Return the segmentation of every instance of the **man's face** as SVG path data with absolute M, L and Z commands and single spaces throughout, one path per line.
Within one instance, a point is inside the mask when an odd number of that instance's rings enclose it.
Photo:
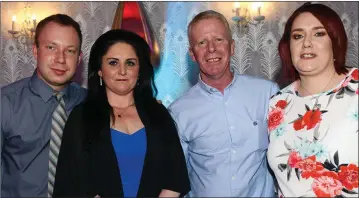
M 230 59 L 234 52 L 234 43 L 233 39 L 229 38 L 229 34 L 224 24 L 219 20 L 214 18 L 210 18 L 199 21 L 192 26 L 190 33 L 190 41 L 191 45 L 190 50 L 190 54 L 192 59 L 199 64 L 202 79 L 205 80 L 208 78 L 213 80 L 218 79 L 225 75 L 230 74 Z
M 63 26 L 54 22 L 50 22 L 43 28 L 38 37 L 38 42 L 39 44 L 38 49 L 34 44 L 33 49 L 34 56 L 37 61 L 37 73 L 40 79 L 44 80 L 49 86 L 58 91 L 62 89 L 71 79 L 74 75 L 79 62 L 81 56 L 80 51 L 80 41 L 78 35 L 76 31 L 73 27 L 69 26 Z

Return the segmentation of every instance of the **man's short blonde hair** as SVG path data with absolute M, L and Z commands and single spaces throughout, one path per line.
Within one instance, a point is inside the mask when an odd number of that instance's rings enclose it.
M 191 46 L 191 27 L 200 21 L 207 19 L 216 19 L 222 22 L 226 29 L 228 35 L 228 39 L 231 40 L 232 38 L 232 33 L 227 20 L 222 14 L 212 10 L 206 10 L 208 11 L 204 11 L 196 15 L 191 21 L 188 26 L 188 31 L 187 29 L 188 38 Z

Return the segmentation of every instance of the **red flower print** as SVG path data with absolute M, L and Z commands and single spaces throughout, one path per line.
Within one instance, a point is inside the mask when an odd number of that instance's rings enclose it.
M 321 163 L 317 162 L 316 161 L 316 157 L 317 156 L 313 155 L 297 163 L 296 162 L 295 168 L 299 168 L 301 171 L 302 172 L 301 175 L 303 178 L 307 179 L 310 177 L 315 178 L 320 176 L 324 168 Z
M 338 175 L 334 172 L 326 171 L 320 177 L 316 178 L 312 184 L 312 188 L 317 197 L 334 197 L 338 195 L 341 195 L 343 187 L 342 183 L 338 180 Z
M 359 78 L 358 69 L 355 69 L 351 74 L 352 79 L 355 79 L 353 80 L 358 81 Z
M 346 85 L 347 87 L 349 83 L 352 78 L 350 77 L 348 77 L 342 84 L 340 88 L 338 89 L 346 87 Z
M 322 120 L 321 117 L 321 113 L 319 109 L 315 109 L 317 110 L 311 111 L 306 112 L 306 113 L 303 117 L 304 122 L 307 126 L 307 130 L 314 128 L 317 124 L 318 123 Z
M 346 87 L 350 82 L 351 80 L 358 81 L 358 77 L 359 79 L 358 74 L 359 76 L 358 71 L 358 69 L 355 69 L 351 74 L 350 76 L 346 78 L 344 82 L 342 83 L 340 87 L 335 89 L 331 92 L 329 93 L 335 93 Z M 356 90 L 355 93 L 358 94 L 358 90 Z
M 335 93 L 339 91 L 340 88 L 343 88 L 341 87 L 335 89 L 330 93 Z
M 284 109 L 287 105 L 288 103 L 284 100 L 279 100 L 276 104 L 275 106 L 279 108 Z
M 351 190 L 354 188 L 358 188 L 358 166 L 357 166 L 353 164 L 349 164 L 348 166 L 341 166 L 340 169 L 339 174 L 338 172 L 339 179 L 346 189 Z
M 295 130 L 300 130 L 307 126 L 307 130 L 309 130 L 313 128 L 322 120 L 321 117 L 322 112 L 318 109 L 315 110 L 310 110 L 305 113 L 302 117 L 294 122 L 293 126 Z
M 302 157 L 296 152 L 294 152 L 292 151 L 289 156 L 288 161 L 289 166 L 293 168 L 294 167 L 295 167 L 298 162 L 302 160 Z
M 275 108 L 269 112 L 268 119 L 268 127 L 269 131 L 271 131 L 273 130 L 284 121 L 284 113 L 283 109 L 279 108 Z
M 300 119 L 296 120 L 293 124 L 294 129 L 297 131 L 303 129 L 305 125 L 304 121 L 303 121 L 301 117 Z

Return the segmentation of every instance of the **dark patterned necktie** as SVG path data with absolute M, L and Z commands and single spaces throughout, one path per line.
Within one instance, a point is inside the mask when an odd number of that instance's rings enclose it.
M 65 109 L 65 104 L 62 93 L 59 92 L 54 95 L 58 101 L 58 105 L 55 110 L 52 116 L 52 126 L 50 140 L 49 164 L 49 170 L 48 177 L 49 175 L 48 186 L 48 197 L 52 197 L 55 180 L 57 162 L 60 148 L 63 131 L 67 118 L 66 112 Z

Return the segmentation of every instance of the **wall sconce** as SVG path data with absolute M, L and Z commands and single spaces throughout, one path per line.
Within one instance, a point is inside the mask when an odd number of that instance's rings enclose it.
M 247 7 L 241 7 L 240 3 L 238 2 L 237 1 L 234 5 L 235 9 L 231 10 L 235 13 L 235 16 L 232 17 L 232 20 L 235 21 L 240 29 L 240 33 L 244 33 L 244 32 L 248 27 L 250 25 L 256 25 L 265 20 L 265 16 L 262 16 L 261 13 L 262 3 L 258 2 L 256 2 L 252 4 L 252 8 L 256 10 L 256 13 L 252 20 L 251 14 Z
M 36 27 L 36 17 L 33 13 L 30 18 L 31 8 L 29 5 L 26 5 L 24 9 L 24 20 L 21 22 L 17 23 L 17 19 L 16 15 L 12 15 L 12 23 L 11 30 L 8 30 L 8 33 L 11 34 L 12 38 L 17 40 L 16 41 L 22 44 L 26 47 L 28 45 L 33 43 Z M 16 26 L 20 23 L 20 27 Z

